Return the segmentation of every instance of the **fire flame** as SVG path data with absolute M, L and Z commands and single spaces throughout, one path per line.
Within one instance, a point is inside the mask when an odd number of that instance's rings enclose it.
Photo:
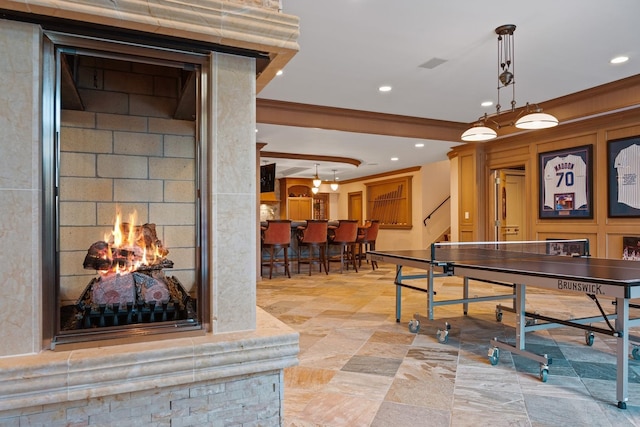
M 134 272 L 143 266 L 151 266 L 159 263 L 167 253 L 166 249 L 162 248 L 159 241 L 155 241 L 144 234 L 144 227 L 134 225 L 137 223 L 137 210 L 129 214 L 129 223 L 122 222 L 122 216 L 118 210 L 116 217 L 113 230 L 104 234 L 104 240 L 107 244 L 107 248 L 103 255 L 103 259 L 110 261 L 111 268 L 98 272 L 103 275 L 116 274 L 126 274 Z

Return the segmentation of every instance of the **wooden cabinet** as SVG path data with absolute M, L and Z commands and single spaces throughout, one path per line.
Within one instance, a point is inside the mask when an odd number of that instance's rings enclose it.
M 319 219 L 327 219 L 329 210 L 329 195 L 321 193 L 314 195 L 312 192 L 312 180 L 304 178 L 282 178 L 279 183 L 280 193 L 280 210 L 282 219 L 298 220 Z
M 287 197 L 287 218 L 293 221 L 300 220 L 306 220 L 312 218 L 312 198 L 308 197 Z

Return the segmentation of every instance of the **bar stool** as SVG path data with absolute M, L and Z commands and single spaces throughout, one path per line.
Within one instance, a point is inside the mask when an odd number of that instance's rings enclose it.
M 328 220 L 307 220 L 306 227 L 299 227 L 297 231 L 297 242 L 298 244 L 297 253 L 298 273 L 300 273 L 300 265 L 303 263 L 309 263 L 309 275 L 311 275 L 312 264 L 319 264 L 319 271 L 321 272 L 324 265 L 325 273 L 328 274 L 328 269 L 326 257 L 327 232 L 328 228 Z M 301 258 L 302 247 L 306 247 L 308 251 L 308 258 Z M 317 251 L 318 255 L 316 258 L 314 254 Z
M 340 271 L 342 274 L 345 260 L 353 265 L 355 271 L 358 272 L 355 260 L 355 250 L 358 231 L 358 220 L 339 220 L 338 225 L 329 236 L 329 250 L 332 247 L 339 247 L 340 251 L 339 258 L 335 257 L 329 257 L 329 263 L 333 261 L 340 261 Z
M 273 270 L 274 262 L 278 262 L 275 257 L 281 249 L 284 253 L 284 257 L 283 261 L 285 272 L 290 279 L 290 274 L 288 254 L 291 238 L 291 220 L 267 220 L 267 227 L 262 230 L 262 237 L 261 242 L 262 246 L 262 250 L 269 249 L 269 279 L 271 279 Z M 262 266 L 266 266 L 266 263 L 262 262 Z
M 375 243 L 380 225 L 379 220 L 371 220 L 366 222 L 365 227 L 359 227 L 358 232 L 358 236 L 356 242 L 358 245 L 358 256 L 359 266 L 361 266 L 361 262 L 364 255 L 366 259 L 366 251 L 375 250 Z M 377 261 L 371 260 L 372 269 L 375 270 L 378 266 Z

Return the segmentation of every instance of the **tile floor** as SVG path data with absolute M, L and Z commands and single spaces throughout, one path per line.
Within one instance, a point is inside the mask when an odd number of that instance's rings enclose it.
M 381 263 L 376 271 L 363 264 L 359 272 L 297 274 L 288 279 L 281 272 L 258 283 L 258 305 L 300 333 L 299 365 L 285 370 L 284 426 L 350 426 L 640 426 L 640 361 L 630 360 L 630 397 L 626 411 L 616 408 L 614 338 L 596 334 L 593 347 L 586 346 L 583 331 L 565 327 L 527 333 L 527 349 L 553 357 L 546 383 L 538 378 L 539 364 L 502 350 L 497 366 L 490 365 L 487 356 L 490 338 L 513 339 L 514 316 L 505 312 L 501 323 L 496 321 L 494 301 L 470 304 L 468 316 L 463 316 L 461 305 L 436 307 L 434 322 L 420 316 L 421 326 L 418 334 L 410 333 L 407 326 L 415 314 L 426 315 L 426 293 L 403 289 L 403 310 L 401 322 L 395 322 L 395 266 Z M 529 288 L 527 296 L 527 310 L 578 317 L 596 314 L 594 302 L 583 296 L 558 299 L 551 293 Z M 437 298 L 461 298 L 461 279 L 449 277 L 436 279 Z M 471 296 L 505 292 L 504 287 L 477 284 L 471 288 Z M 447 321 L 451 326 L 447 343 L 438 342 L 437 333 Z M 412 284 L 424 286 L 427 280 L 414 280 Z

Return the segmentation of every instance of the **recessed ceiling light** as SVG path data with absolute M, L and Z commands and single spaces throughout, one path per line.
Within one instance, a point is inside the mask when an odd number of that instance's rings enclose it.
M 281 76 L 283 74 L 283 70 L 279 70 L 276 72 L 276 76 Z
M 424 143 L 417 143 L 416 142 L 415 147 L 420 148 L 424 147 Z
M 397 157 L 393 157 L 389 160 L 393 161 L 397 161 L 400 159 Z
M 484 107 L 489 107 L 493 105 L 493 102 L 491 101 L 485 101 L 481 103 L 481 106 Z
M 618 64 L 623 63 L 628 61 L 630 59 L 626 56 L 619 56 L 612 59 L 611 59 L 610 63 L 613 64 Z
M 387 85 L 383 86 L 380 86 L 378 90 L 381 92 L 388 92 L 392 90 L 392 87 Z

